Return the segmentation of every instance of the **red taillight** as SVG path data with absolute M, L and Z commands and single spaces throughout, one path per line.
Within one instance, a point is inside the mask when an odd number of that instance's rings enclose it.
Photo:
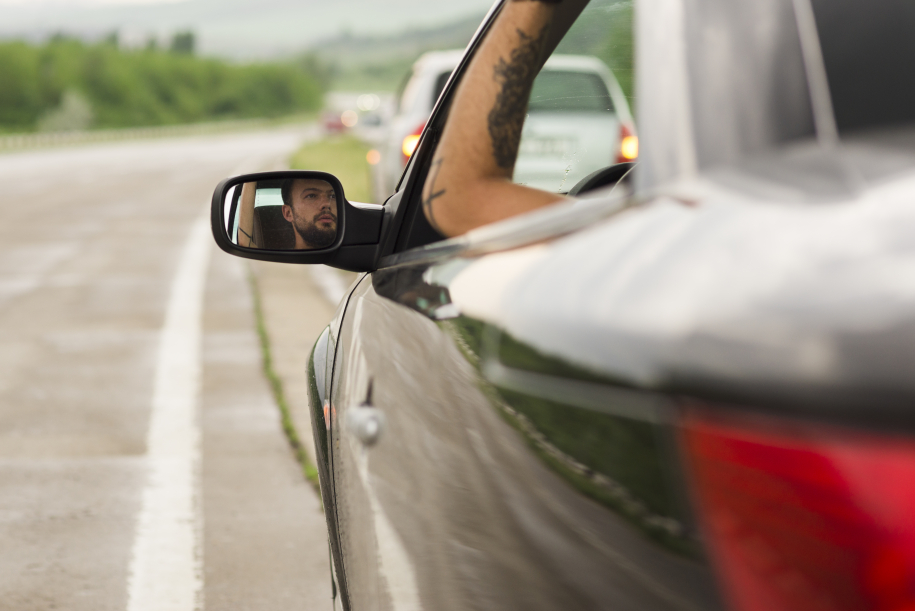
M 413 132 L 405 137 L 402 143 L 403 162 L 405 165 L 412 155 L 417 147 L 422 133 L 425 127 L 425 122 L 417 127 Z
M 898 439 L 775 424 L 753 420 L 719 420 L 702 411 L 690 411 L 684 420 L 683 440 L 709 547 L 731 604 L 738 611 L 821 611 L 844 610 L 915 611 L 915 443 Z
M 635 134 L 633 128 L 625 123 L 620 122 L 620 133 L 619 148 L 617 152 L 617 156 L 615 163 L 629 162 L 635 160 L 638 156 L 639 143 L 638 138 Z

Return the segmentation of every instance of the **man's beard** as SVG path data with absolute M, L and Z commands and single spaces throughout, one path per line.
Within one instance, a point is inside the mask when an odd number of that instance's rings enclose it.
M 336 224 L 333 228 L 322 229 L 318 227 L 316 223 L 305 224 L 301 219 L 296 219 L 294 226 L 296 231 L 305 242 L 317 249 L 325 248 L 331 245 L 334 241 L 336 237 Z

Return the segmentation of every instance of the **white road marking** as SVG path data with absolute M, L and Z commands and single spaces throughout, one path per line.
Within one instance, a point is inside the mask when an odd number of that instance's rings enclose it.
M 208 215 L 195 221 L 185 246 L 172 286 L 163 327 L 161 331 L 147 444 L 149 470 L 133 547 L 128 586 L 128 611 L 192 611 L 203 608 L 202 549 L 200 539 L 202 514 L 197 495 L 197 485 L 200 456 L 200 433 L 198 419 L 201 360 L 200 355 L 203 288 L 211 250 Z

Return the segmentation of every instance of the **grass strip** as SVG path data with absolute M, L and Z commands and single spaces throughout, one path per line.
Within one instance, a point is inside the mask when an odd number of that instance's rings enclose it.
M 289 164 L 291 169 L 298 169 L 322 171 L 334 174 L 342 183 L 346 197 L 351 201 L 364 202 L 372 202 L 371 183 L 371 172 L 366 156 L 370 149 L 369 145 L 349 134 L 343 134 L 308 143 L 303 146 L 290 157 Z
M 252 293 L 257 332 L 260 340 L 263 370 L 268 381 L 275 401 L 280 411 L 282 428 L 289 443 L 307 481 L 311 483 L 321 500 L 320 484 L 318 473 L 298 435 L 285 395 L 282 381 L 273 366 L 270 343 L 263 312 L 258 282 L 253 270 L 248 266 L 248 277 Z

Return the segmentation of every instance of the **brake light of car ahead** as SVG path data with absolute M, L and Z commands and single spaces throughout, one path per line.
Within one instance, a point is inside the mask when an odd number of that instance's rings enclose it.
M 425 122 L 417 127 L 413 132 L 405 137 L 402 144 L 403 162 L 405 164 L 415 151 L 418 145 L 422 132 L 425 127 Z
M 629 162 L 635 160 L 638 156 L 639 143 L 638 138 L 634 133 L 634 129 L 625 123 L 621 122 L 620 127 L 619 149 L 615 163 Z
M 682 439 L 702 523 L 717 572 L 732 608 L 741 611 L 785 611 L 840 610 L 915 611 L 915 442 L 899 438 L 749 417 L 723 418 L 701 408 L 689 408 L 685 417 Z

